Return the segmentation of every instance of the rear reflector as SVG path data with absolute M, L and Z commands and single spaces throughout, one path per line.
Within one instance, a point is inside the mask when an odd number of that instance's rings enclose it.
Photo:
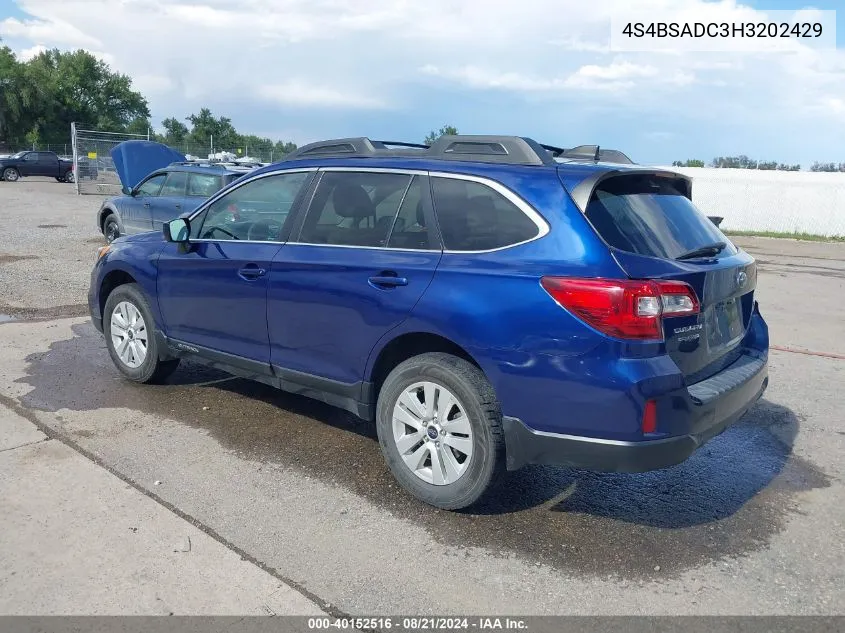
M 700 306 L 694 291 L 688 284 L 678 281 L 593 279 L 559 277 L 545 277 L 540 280 L 543 288 L 563 307 L 599 331 L 616 338 L 639 340 L 663 340 L 662 317 L 681 316 L 698 314 Z
M 642 422 L 642 433 L 655 433 L 657 429 L 657 421 L 656 400 L 648 400 L 645 405 Z

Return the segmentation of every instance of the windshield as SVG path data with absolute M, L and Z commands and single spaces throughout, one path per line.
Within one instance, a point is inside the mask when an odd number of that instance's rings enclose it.
M 647 175 L 612 177 L 598 186 L 584 214 L 600 235 L 609 245 L 618 249 L 643 255 L 671 259 L 700 248 L 722 242 L 727 244 L 720 254 L 728 256 L 737 253 L 736 249 L 718 228 L 685 196 L 679 191 L 670 179 Z
M 19 159 L 23 157 L 24 155 L 28 153 L 28 151 L 22 151 L 12 155 L 11 158 L 15 159 Z

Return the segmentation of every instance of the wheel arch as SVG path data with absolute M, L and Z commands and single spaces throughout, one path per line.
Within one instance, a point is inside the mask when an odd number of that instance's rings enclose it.
M 424 353 L 435 352 L 441 352 L 448 353 L 465 360 L 478 368 L 482 373 L 486 373 L 480 363 L 466 349 L 445 336 L 436 333 L 424 331 L 411 331 L 400 334 L 389 340 L 385 341 L 378 351 L 371 354 L 369 366 L 366 374 L 370 389 L 368 400 L 374 405 L 377 401 L 379 393 L 389 373 L 398 365 L 408 359 Z M 376 407 L 371 407 L 374 412 Z
M 99 215 L 98 224 L 101 232 L 104 233 L 105 228 L 105 224 L 106 218 L 110 215 L 114 215 L 118 222 L 118 225 L 121 226 L 120 218 L 117 212 L 112 206 L 106 206 L 100 211 Z
M 103 317 L 106 302 L 109 296 L 117 287 L 131 283 L 138 284 L 137 279 L 123 269 L 113 269 L 106 274 L 101 281 L 98 295 L 100 316 Z

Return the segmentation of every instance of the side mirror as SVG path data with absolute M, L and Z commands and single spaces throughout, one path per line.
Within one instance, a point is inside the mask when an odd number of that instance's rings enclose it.
M 183 218 L 177 218 L 175 219 L 163 224 L 162 230 L 163 230 L 164 239 L 169 242 L 183 243 L 187 243 L 190 235 L 190 224 L 188 220 Z
M 122 193 L 125 195 L 134 197 L 134 191 L 131 189 L 125 186 L 124 185 L 121 189 Z

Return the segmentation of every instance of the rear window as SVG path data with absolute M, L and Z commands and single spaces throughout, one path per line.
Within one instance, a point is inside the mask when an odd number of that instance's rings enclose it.
M 611 246 L 624 251 L 661 258 L 672 259 L 695 249 L 718 242 L 727 242 L 726 248 L 722 252 L 723 256 L 735 254 L 736 250 L 730 242 L 714 224 L 688 198 L 684 196 L 671 179 L 652 176 L 620 176 L 611 178 L 600 184 L 587 207 L 585 215 L 604 240 Z

